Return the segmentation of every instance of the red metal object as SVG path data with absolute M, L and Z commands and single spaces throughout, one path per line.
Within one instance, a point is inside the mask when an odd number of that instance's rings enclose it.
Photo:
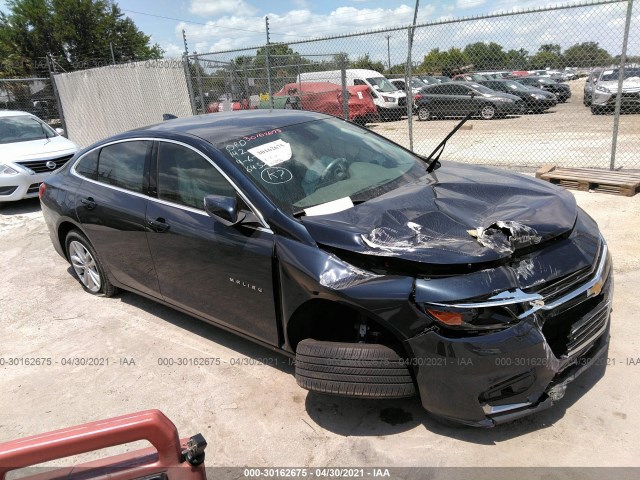
M 301 109 L 342 117 L 343 113 L 342 94 L 342 86 L 326 82 L 287 83 L 280 91 L 274 93 L 274 97 L 292 96 L 292 93 L 299 98 Z M 360 119 L 374 119 L 379 116 L 368 86 L 348 86 L 347 89 L 349 94 L 348 101 L 349 119 L 353 121 Z
M 175 426 L 160 410 L 147 410 L 141 412 L 89 423 L 7 442 L 0 444 L 0 480 L 4 480 L 7 472 L 70 456 L 142 440 L 150 441 L 153 447 L 78 465 L 55 470 L 29 477 L 22 477 L 34 480 L 64 476 L 72 478 L 74 473 L 90 478 L 107 475 L 113 480 L 122 480 L 165 473 L 169 479 L 202 480 L 206 478 L 203 464 L 194 467 L 184 459 L 183 451 L 189 438 L 180 440 Z

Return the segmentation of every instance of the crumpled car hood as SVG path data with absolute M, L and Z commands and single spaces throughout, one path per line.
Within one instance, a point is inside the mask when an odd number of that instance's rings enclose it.
M 319 216 L 303 217 L 302 221 L 310 234 L 319 244 L 369 255 L 398 257 L 407 260 L 436 265 L 491 262 L 511 256 L 517 250 L 535 245 L 571 231 L 576 221 L 577 209 L 573 195 L 551 184 L 506 171 L 448 162 L 421 181 L 406 185 L 342 212 Z

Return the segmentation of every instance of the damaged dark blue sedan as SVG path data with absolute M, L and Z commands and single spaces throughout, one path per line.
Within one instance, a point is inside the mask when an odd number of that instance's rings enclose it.
M 418 394 L 425 408 L 434 415 L 469 425 L 491 426 L 544 409 L 563 396 L 569 382 L 600 359 L 607 348 L 613 281 L 610 254 L 594 220 L 577 206 L 572 195 L 556 186 L 514 173 L 420 157 L 369 130 L 326 115 L 297 111 L 248 111 L 177 119 L 112 137 L 86 148 L 39 189 L 44 214 L 55 249 L 68 260 L 85 291 L 110 297 L 120 288 L 143 295 L 294 357 L 298 385 L 312 391 L 365 398 L 399 398 Z

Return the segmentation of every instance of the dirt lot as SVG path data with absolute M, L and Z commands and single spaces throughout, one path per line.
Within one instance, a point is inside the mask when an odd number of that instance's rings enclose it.
M 609 168 L 611 157 L 613 115 L 592 115 L 590 109 L 583 105 L 583 90 L 585 78 L 568 82 L 572 91 L 572 96 L 567 103 L 559 104 L 543 114 L 531 114 L 488 121 L 473 118 L 448 142 L 443 158 L 466 162 L 499 165 L 518 165 L 524 167 L 536 167 L 544 163 L 551 163 L 564 166 Z M 640 169 L 640 114 L 622 114 L 620 121 L 615 168 Z M 413 116 L 414 150 L 425 155 L 430 153 L 459 121 L 455 119 L 438 119 L 422 123 Z M 373 130 L 409 147 L 408 122 L 404 120 L 371 125 Z
M 0 356 L 6 362 L 0 369 L 0 441 L 149 408 L 160 408 L 175 422 L 183 436 L 202 432 L 209 442 L 207 461 L 210 466 L 585 466 L 640 466 L 636 448 L 640 429 L 640 349 L 637 322 L 640 258 L 637 253 L 637 233 L 640 229 L 640 195 L 630 198 L 577 192 L 578 203 L 597 220 L 608 241 L 614 257 L 616 287 L 608 367 L 594 367 L 570 386 L 566 397 L 552 409 L 514 423 L 487 430 L 445 427 L 428 417 L 417 399 L 398 401 L 362 401 L 310 394 L 297 386 L 288 359 L 194 319 L 128 292 L 111 299 L 97 298 L 83 292 L 66 262 L 53 251 L 37 200 L 25 201 L 0 210 Z M 220 358 L 220 366 L 201 367 L 158 365 L 161 358 Z M 51 366 L 8 366 L 8 358 L 51 357 Z M 62 364 L 69 358 L 108 358 L 108 366 L 71 366 Z

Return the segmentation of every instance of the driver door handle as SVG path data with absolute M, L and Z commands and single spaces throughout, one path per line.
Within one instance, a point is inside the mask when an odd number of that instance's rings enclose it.
M 163 233 L 169 230 L 170 229 L 170 225 L 166 222 L 164 218 L 160 217 L 154 220 L 150 220 L 147 222 L 150 227 L 155 231 L 159 233 Z

